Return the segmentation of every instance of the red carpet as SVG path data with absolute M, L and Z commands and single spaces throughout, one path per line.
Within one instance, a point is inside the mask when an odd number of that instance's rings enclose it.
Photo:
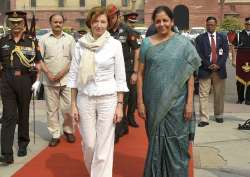
M 14 173 L 13 177 L 89 177 L 86 169 L 83 163 L 80 140 L 80 136 L 81 135 L 77 134 L 77 142 L 74 144 L 70 144 L 66 142 L 62 137 L 61 142 L 57 147 L 53 148 L 47 148 L 34 158 L 15 174 Z M 115 147 L 114 173 L 113 177 L 142 177 L 143 172 L 144 160 L 146 155 L 147 145 L 147 140 L 143 120 L 139 118 L 136 118 L 140 125 L 140 128 L 129 128 L 129 134 L 120 139 L 119 143 Z M 192 173 L 192 168 L 189 172 Z

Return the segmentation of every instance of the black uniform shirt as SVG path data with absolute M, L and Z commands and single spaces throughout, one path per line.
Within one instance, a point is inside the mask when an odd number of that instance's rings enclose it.
M 139 48 L 139 44 L 137 42 L 137 33 L 130 28 L 124 24 L 120 24 L 120 25 L 116 31 L 111 30 L 110 33 L 115 39 L 119 40 L 122 44 L 123 52 L 125 63 L 125 67 L 126 73 L 132 72 L 133 71 L 134 59 L 134 50 Z
M 0 61 L 2 64 L 3 69 L 9 70 L 7 69 L 22 70 L 26 70 L 30 69 L 28 68 L 21 63 L 19 58 L 15 52 L 13 55 L 13 65 L 11 65 L 11 59 L 10 61 L 11 56 L 11 52 L 15 49 L 16 46 L 19 46 L 22 52 L 27 59 L 30 59 L 35 56 L 34 61 L 35 63 L 41 60 L 42 58 L 39 47 L 38 46 L 37 41 L 36 41 L 30 37 L 24 34 L 20 40 L 16 43 L 10 34 L 0 39 Z
M 249 36 L 245 30 L 244 29 L 241 33 L 240 31 L 239 38 L 239 47 L 245 47 L 250 48 L 250 33 Z

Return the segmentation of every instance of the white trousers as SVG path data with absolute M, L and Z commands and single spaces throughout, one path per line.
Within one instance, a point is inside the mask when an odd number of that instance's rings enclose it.
M 88 171 L 91 177 L 112 177 L 114 145 L 115 125 L 113 122 L 115 111 L 117 104 L 117 94 L 111 94 L 113 95 L 97 96 L 78 95 L 77 100 L 77 104 L 80 116 L 80 131 L 82 138 L 82 145 L 85 164 Z

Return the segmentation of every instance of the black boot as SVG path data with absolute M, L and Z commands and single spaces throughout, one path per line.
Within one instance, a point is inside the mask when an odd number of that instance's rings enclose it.
M 139 126 L 136 122 L 134 117 L 133 116 L 129 116 L 131 117 L 128 117 L 128 123 L 131 127 L 138 128 Z
M 0 156 L 0 162 L 7 165 L 12 164 L 14 162 L 13 157 L 13 155 L 8 155 L 10 156 L 4 155 L 2 156 Z

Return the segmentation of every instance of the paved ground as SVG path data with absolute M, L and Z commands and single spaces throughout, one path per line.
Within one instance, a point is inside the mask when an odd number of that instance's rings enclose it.
M 221 124 L 216 123 L 211 115 L 210 125 L 203 128 L 197 128 L 194 148 L 195 172 L 195 177 L 250 177 L 250 154 L 249 150 L 250 144 L 250 131 L 239 131 L 237 127 L 239 123 L 242 123 L 250 117 L 250 110 L 248 106 L 242 105 L 238 105 L 226 102 L 225 115 L 225 122 Z M 30 125 L 31 143 L 29 147 L 29 155 L 24 158 L 15 157 L 15 164 L 7 167 L 5 166 L 0 166 L 0 177 L 10 177 L 15 171 L 19 169 L 40 151 L 47 146 L 48 140 L 50 138 L 46 128 L 46 122 L 45 103 L 42 101 L 36 101 L 36 143 L 34 144 L 33 140 L 34 140 L 33 136 L 32 105 L 31 108 L 31 120 Z M 15 143 L 14 150 L 16 152 L 17 145 Z M 197 97 L 196 99 L 196 107 L 198 107 Z M 210 109 L 212 113 L 212 103 Z
M 211 118 L 209 126 L 202 128 L 197 128 L 195 143 L 194 154 L 196 173 L 195 177 L 250 177 L 250 154 L 249 150 L 250 144 L 250 130 L 241 131 L 237 129 L 239 123 L 242 123 L 246 120 L 250 118 L 250 111 L 249 106 L 226 103 L 225 123 L 219 124 L 214 121 L 212 116 Z
M 250 177 L 250 130 L 241 131 L 237 129 L 239 123 L 241 123 L 250 118 L 250 106 L 233 104 L 236 99 L 234 73 L 234 69 L 228 65 L 229 77 L 227 81 L 227 87 L 225 101 L 225 122 L 221 124 L 216 123 L 211 115 L 210 125 L 206 127 L 196 129 L 196 136 L 194 144 L 195 177 Z M 28 156 L 24 158 L 15 157 L 15 164 L 10 166 L 0 166 L 0 177 L 9 177 L 37 154 L 44 148 L 47 146 L 50 137 L 47 131 L 46 124 L 46 120 L 45 103 L 42 101 L 36 101 L 35 105 L 36 109 L 36 144 L 33 143 L 33 122 L 32 105 L 31 108 L 30 129 L 31 141 Z M 198 99 L 196 95 L 195 100 L 196 113 L 198 118 Z M 212 116 L 213 108 L 212 103 L 210 105 L 210 111 Z M 17 143 L 14 146 L 15 155 L 16 153 Z M 210 100 L 212 102 L 212 96 Z
M 226 82 L 225 105 L 225 121 L 223 124 L 219 124 L 214 121 L 212 115 L 210 121 L 210 125 L 204 128 L 197 128 L 195 142 L 194 154 L 195 164 L 195 177 L 250 177 L 250 130 L 241 131 L 237 129 L 238 125 L 244 122 L 245 120 L 250 119 L 250 106 L 234 104 L 237 99 L 236 93 L 235 74 L 235 68 L 231 66 L 230 59 L 227 64 L 228 78 Z M 195 97 L 196 111 L 198 116 L 198 96 Z M 210 103 L 210 112 L 213 116 L 213 107 Z M 211 94 L 211 96 L 210 102 L 214 101 Z

